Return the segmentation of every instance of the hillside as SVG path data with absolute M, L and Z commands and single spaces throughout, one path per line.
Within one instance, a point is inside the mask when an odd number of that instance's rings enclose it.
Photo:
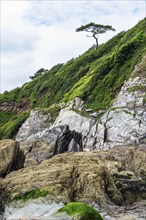
M 80 56 L 67 62 L 66 64 L 58 64 L 49 70 L 46 70 L 38 76 L 33 77 L 32 81 L 24 84 L 21 88 L 17 88 L 7 93 L 7 91 L 0 95 L 1 112 L 0 129 L 0 139 L 13 137 L 16 133 L 21 125 L 25 120 L 28 117 L 30 109 L 38 108 L 47 108 L 54 103 L 67 102 L 76 97 L 80 97 L 86 104 L 86 108 L 91 108 L 95 111 L 108 109 L 113 103 L 125 80 L 128 80 L 134 68 L 146 54 L 146 31 L 145 33 L 146 25 L 146 17 L 134 27 L 126 32 L 121 32 L 106 43 L 99 46 L 97 50 L 93 47 Z

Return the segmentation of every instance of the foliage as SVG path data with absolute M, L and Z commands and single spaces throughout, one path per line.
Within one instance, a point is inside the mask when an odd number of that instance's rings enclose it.
M 30 76 L 30 79 L 34 79 L 42 75 L 43 75 L 43 74 L 46 70 L 43 68 L 39 69 L 34 75 L 35 76 Z
M 53 104 L 56 103 L 65 101 L 66 102 L 77 96 L 83 99 L 86 103 L 86 108 L 91 108 L 95 110 L 106 109 L 110 107 L 124 82 L 126 80 L 130 77 L 135 66 L 143 57 L 146 52 L 146 36 L 145 27 L 146 19 L 144 19 L 134 27 L 126 32 L 122 32 L 117 35 L 104 44 L 100 45 L 96 51 L 93 46 L 82 55 L 74 59 L 72 59 L 65 64 L 58 64 L 51 69 L 46 71 L 40 76 L 33 79 L 29 82 L 24 84 L 21 88 L 17 88 L 7 93 L 7 91 L 0 95 L 0 103 L 5 102 L 17 102 L 24 101 L 28 103 L 30 108 L 47 108 Z
M 10 118 L 15 114 L 12 112 L 0 112 L 0 126 L 3 126 L 6 122 L 10 120 Z
M 40 197 L 46 197 L 48 194 L 49 193 L 47 189 L 43 190 L 38 189 L 34 189 L 34 190 L 27 191 L 27 192 L 16 195 L 12 200 L 13 201 L 18 201 L 20 200 L 24 202 L 30 199 L 36 199 Z
M 95 38 L 96 42 L 96 46 L 98 47 L 98 35 L 106 32 L 107 31 L 115 31 L 114 27 L 113 29 L 112 26 L 108 25 L 106 25 L 96 24 L 92 22 L 85 25 L 83 25 L 75 30 L 77 31 L 75 32 L 85 31 L 93 34 L 91 35 Z
M 76 216 L 76 217 L 78 216 L 80 220 L 90 220 L 88 219 L 97 220 L 103 220 L 103 219 L 97 211 L 90 206 L 87 205 L 81 202 L 72 202 L 70 203 L 69 203 L 65 206 L 59 210 L 58 209 L 58 213 L 65 212 L 67 212 L 68 215 L 72 217 Z
M 2 112 L 1 114 L 3 123 L 2 124 L 0 128 L 0 140 L 3 139 L 9 139 L 14 137 L 18 131 L 20 126 L 21 126 L 24 121 L 28 118 L 29 114 L 29 112 L 22 112 L 18 114 L 17 113 L 13 113 L 7 114 L 9 113 L 4 113 Z M 4 124 L 5 119 L 6 120 L 5 116 L 8 115 L 7 123 Z

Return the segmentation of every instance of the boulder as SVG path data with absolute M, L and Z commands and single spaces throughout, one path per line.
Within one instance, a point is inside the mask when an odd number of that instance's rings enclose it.
M 90 150 L 103 148 L 104 136 L 104 127 L 102 124 L 98 123 L 93 119 L 82 116 L 71 109 L 65 108 L 60 111 L 59 115 L 56 119 L 54 123 L 51 127 L 55 127 L 59 125 L 63 125 L 67 124 L 69 126 L 70 130 L 74 130 L 81 133 L 82 135 L 83 145 L 83 149 Z
M 16 135 L 16 140 L 20 142 L 27 141 L 33 141 L 37 138 L 39 137 L 39 133 L 48 128 L 52 125 L 51 120 L 52 122 L 52 118 L 49 110 L 47 109 L 41 109 L 39 110 L 32 110 L 29 117 L 23 124 L 19 130 L 17 136 Z
M 66 125 L 61 125 L 63 126 L 58 126 L 51 129 L 47 129 L 40 133 L 40 138 L 39 138 L 34 141 L 30 141 L 22 142 L 21 144 L 21 148 L 25 151 L 26 157 L 26 158 L 24 166 L 33 165 L 37 164 L 53 156 L 54 155 L 66 152 L 78 151 L 82 151 L 82 135 L 79 133 L 75 131 L 70 131 L 68 126 Z
M 13 140 L 9 140 L 11 139 L 7 140 L 4 140 L 0 141 L 0 177 L 4 177 L 9 173 L 12 171 L 17 170 L 23 167 L 24 162 L 25 158 L 24 153 L 21 149 L 20 151 L 19 143 Z
M 111 175 L 107 168 L 101 163 L 96 154 L 87 152 L 80 152 L 74 153 L 70 153 L 60 154 L 55 156 L 48 160 L 43 161 L 40 165 L 27 167 L 9 174 L 2 182 L 7 188 L 10 194 L 13 198 L 17 195 L 22 195 L 27 192 L 27 196 L 33 189 L 48 190 L 48 199 L 52 199 L 56 201 L 61 201 L 65 203 L 72 201 L 77 201 L 90 202 L 94 201 L 103 206 L 108 202 L 112 201 L 117 204 L 122 204 L 122 199 L 121 195 L 118 191 L 115 186 Z

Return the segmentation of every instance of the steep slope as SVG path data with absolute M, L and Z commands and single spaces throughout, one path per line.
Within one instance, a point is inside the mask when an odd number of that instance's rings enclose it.
M 67 102 L 77 96 L 84 100 L 86 103 L 86 107 L 96 110 L 107 109 L 112 105 L 125 80 L 128 80 L 135 66 L 143 57 L 146 52 L 146 31 L 145 33 L 146 25 L 146 17 L 134 27 L 126 32 L 122 32 L 104 44 L 100 45 L 97 50 L 93 47 L 82 55 L 69 61 L 65 64 L 59 64 L 55 66 L 50 70 L 46 70 L 41 74 L 33 78 L 31 82 L 24 84 L 21 88 L 17 88 L 9 92 L 4 92 L 0 97 L 2 119 L 1 138 L 7 137 L 7 133 L 5 136 L 5 130 L 9 130 L 9 120 L 13 121 L 14 113 L 18 118 L 17 111 L 29 109 L 39 107 L 44 108 L 48 107 L 54 103 L 63 102 Z M 11 133 L 8 137 L 12 137 Z

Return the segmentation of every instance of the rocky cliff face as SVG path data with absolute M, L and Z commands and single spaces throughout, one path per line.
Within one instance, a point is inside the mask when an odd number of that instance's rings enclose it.
M 17 112 L 18 112 L 22 110 L 25 111 L 28 109 L 28 103 L 23 101 L 24 102 L 17 102 L 19 103 L 13 102 L 4 102 L 0 104 L 0 112 L 14 112 L 12 111 Z
M 146 56 L 145 56 L 142 61 L 135 68 L 129 80 L 125 82 L 113 105 L 113 106 L 102 118 L 102 122 L 105 124 L 106 128 L 106 140 L 105 146 L 109 146 L 109 147 L 120 144 L 121 145 L 127 143 L 127 144 L 132 143 L 139 143 L 139 141 L 143 139 L 143 138 L 146 134 Z
M 76 132 L 80 132 L 82 135 L 82 141 L 83 149 L 90 150 L 104 149 L 112 147 L 119 145 L 129 144 L 143 142 L 146 134 L 146 55 L 141 62 L 136 66 L 129 80 L 125 82 L 113 104 L 113 106 L 100 118 L 100 124 L 96 118 L 99 114 L 98 112 L 90 114 L 90 108 L 89 110 L 85 108 L 85 104 L 80 98 L 76 98 L 71 101 L 66 105 L 62 104 L 61 107 L 62 108 L 56 120 L 52 124 L 51 116 L 49 112 L 43 113 L 36 110 L 31 112 L 29 119 L 25 122 L 19 131 L 16 140 L 22 143 L 24 140 L 33 142 L 37 139 L 44 139 L 45 129 L 53 129 L 58 126 L 63 125 L 68 125 L 71 131 L 75 130 Z M 88 117 L 84 116 L 88 113 Z

